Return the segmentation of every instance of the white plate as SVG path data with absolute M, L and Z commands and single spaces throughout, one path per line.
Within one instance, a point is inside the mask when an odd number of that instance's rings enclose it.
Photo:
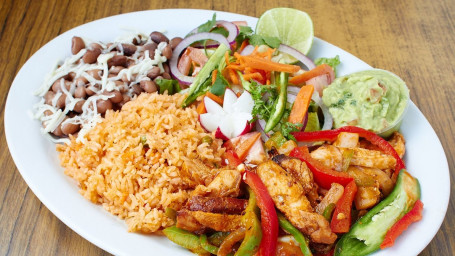
M 164 237 L 132 233 L 128 233 L 125 222 L 105 211 L 102 207 L 91 203 L 80 195 L 76 183 L 70 178 L 64 175 L 58 159 L 54 144 L 47 140 L 40 132 L 40 123 L 29 116 L 32 106 L 39 100 L 32 93 L 40 86 L 45 76 L 56 62 L 70 55 L 71 38 L 75 35 L 108 42 L 125 33 L 125 28 L 134 29 L 148 34 L 155 30 L 167 32 L 168 37 L 183 36 L 193 28 L 210 19 L 214 11 L 177 9 L 167 9 L 130 13 L 97 20 L 67 31 L 45 45 L 28 60 L 19 72 L 12 85 L 8 97 L 5 112 L 5 132 L 10 152 L 22 176 L 32 190 L 48 209 L 73 230 L 91 242 L 105 250 L 116 255 L 191 255 L 190 253 L 169 241 Z M 405 159 L 409 171 L 420 180 L 424 206 L 423 219 L 409 228 L 397 241 L 395 246 L 374 255 L 416 255 L 426 247 L 437 232 L 444 218 L 448 206 L 450 183 L 447 160 L 439 140 L 431 126 L 415 105 L 412 103 L 403 121 L 402 130 L 407 141 L 406 147 L 407 151 Z M 341 49 L 319 39 L 315 38 L 309 57 L 332 57 L 339 54 L 342 63 L 339 68 L 339 75 L 371 68 L 368 64 Z M 254 29 L 257 19 L 255 18 L 231 13 L 217 12 L 217 18 L 225 20 L 246 20 Z

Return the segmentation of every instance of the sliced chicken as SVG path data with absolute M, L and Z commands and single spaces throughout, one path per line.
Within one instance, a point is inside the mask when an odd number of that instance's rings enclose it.
M 396 151 L 401 159 L 403 157 L 405 153 L 405 140 L 403 136 L 403 135 L 398 132 L 394 132 L 389 142 Z
M 238 170 L 232 170 L 224 169 L 219 172 L 213 180 L 208 186 L 198 185 L 192 193 L 191 195 L 194 196 L 218 197 L 238 197 L 240 193 L 241 172 Z
M 381 151 L 371 150 L 360 148 L 354 148 L 348 150 L 353 150 L 353 154 L 350 163 L 352 165 L 356 165 L 366 167 L 382 169 L 391 169 L 395 168 L 396 163 L 396 159 L 392 156 L 387 154 L 382 153 Z M 342 153 L 347 149 L 343 148 L 339 148 Z
M 300 182 L 304 190 L 305 195 L 314 188 L 313 174 L 312 173 L 307 166 L 306 163 L 301 161 L 301 160 L 283 155 L 278 155 L 274 157 L 273 156 L 272 160 L 277 163 L 289 173 L 290 173 L 293 178 Z
M 202 233 L 209 229 L 217 231 L 228 232 L 233 231 L 237 229 L 242 226 L 242 215 L 221 214 L 199 211 L 190 211 L 186 209 L 183 209 L 177 212 L 177 222 L 176 226 L 183 229 L 191 232 Z
M 373 186 L 363 187 L 359 186 L 355 197 L 354 200 L 355 205 L 357 210 L 369 209 L 370 208 L 374 206 L 379 202 L 380 198 L 380 192 L 378 188 L 378 187 Z
M 323 145 L 310 153 L 312 158 L 316 159 L 323 163 L 326 166 L 332 169 L 339 171 L 341 171 L 343 167 L 343 155 L 339 148 L 335 146 L 331 145 Z
M 358 147 L 359 139 L 359 135 L 356 133 L 341 132 L 333 144 L 334 146 L 346 148 L 353 148 Z
M 214 178 L 218 171 L 219 170 L 212 170 L 201 161 L 197 159 L 189 159 L 185 161 L 184 162 L 182 168 L 181 176 L 182 176 L 193 181 L 195 187 L 198 184 L 204 184 L 208 185 Z
M 332 183 L 331 187 L 320 203 L 319 203 L 315 209 L 316 213 L 322 214 L 328 205 L 332 203 L 335 205 L 342 196 L 344 192 L 344 187 L 341 185 L 337 183 Z
M 309 201 L 306 197 L 304 187 L 286 171 L 273 161 L 268 161 L 257 166 L 257 172 L 259 176 L 264 183 L 276 206 L 287 218 L 290 222 L 305 234 L 309 236 L 313 242 L 329 244 L 334 243 L 337 237 L 331 230 L 328 221 L 321 215 L 314 213 Z
M 185 207 L 186 208 L 191 211 L 199 211 L 216 213 L 231 214 L 242 214 L 247 206 L 248 200 L 244 199 L 240 199 L 228 197 L 210 197 L 194 196 L 189 199 Z

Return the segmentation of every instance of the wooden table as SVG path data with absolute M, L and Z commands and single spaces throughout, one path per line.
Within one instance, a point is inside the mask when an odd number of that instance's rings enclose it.
M 225 11 L 259 17 L 265 10 L 283 5 L 283 1 L 272 0 L 266 1 L 246 1 L 242 0 L 220 1 L 136 1 L 132 0 L 116 1 L 98 1 L 80 0 L 76 1 L 60 0 L 27 1 L 23 0 L 2 0 L 0 6 L 0 55 L 1 85 L 0 89 L 1 117 L 0 157 L 1 161 L 0 180 L 0 255 L 108 255 L 108 253 L 90 243 L 71 230 L 52 214 L 36 197 L 23 180 L 10 156 L 5 139 L 3 122 L 5 102 L 9 88 L 16 74 L 29 57 L 50 40 L 67 30 L 90 21 L 117 14 L 150 9 L 175 8 L 193 8 Z M 452 181 L 455 165 L 455 131 L 455 111 L 451 108 L 455 97 L 454 75 L 455 71 L 455 5 L 451 0 L 377 1 L 294 1 L 288 1 L 287 6 L 304 10 L 313 18 L 315 35 L 351 53 L 375 67 L 390 70 L 401 76 L 410 87 L 412 99 L 428 119 L 441 140 L 448 158 Z M 455 204 L 451 202 L 445 219 L 439 232 L 421 255 L 453 255 L 455 251 Z

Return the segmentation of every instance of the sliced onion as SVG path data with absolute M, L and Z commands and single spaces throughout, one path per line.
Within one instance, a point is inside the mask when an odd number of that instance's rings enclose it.
M 329 80 L 328 75 L 324 74 L 322 74 L 322 75 L 314 77 L 305 82 L 307 83 L 305 84 L 310 84 L 314 86 L 314 90 L 318 92 L 320 97 L 321 95 L 322 97 L 323 91 L 329 84 Z
M 296 95 L 294 96 L 298 95 L 299 92 L 301 88 L 297 86 L 292 86 L 288 85 L 287 90 L 288 95 L 291 94 Z
M 324 122 L 323 126 L 321 130 L 329 130 L 332 128 L 333 124 L 333 118 L 330 113 L 328 109 L 322 101 L 322 100 L 319 96 L 319 95 L 315 90 L 312 96 L 312 99 L 321 109 L 324 116 Z
M 247 45 L 240 53 L 240 55 L 244 56 L 249 55 L 254 51 L 255 47 L 252 45 Z
M 284 44 L 280 44 L 280 45 L 278 48 L 279 51 L 290 55 L 299 61 L 307 67 L 307 70 L 310 70 L 316 67 L 316 66 L 312 60 L 302 53 L 294 48 Z
M 297 96 L 294 94 L 288 92 L 287 97 L 287 101 L 292 104 L 294 102 L 295 102 Z
M 171 59 L 169 63 L 170 65 L 170 70 L 173 77 L 178 80 L 182 84 L 189 85 L 194 81 L 194 77 L 184 75 L 177 69 L 178 60 L 182 52 L 189 46 L 195 42 L 203 40 L 207 40 L 207 39 L 216 41 L 229 47 L 230 47 L 229 41 L 222 35 L 214 33 L 202 32 L 204 33 L 199 33 L 191 35 L 183 39 L 177 46 L 174 50 Z
M 260 132 L 261 133 L 261 137 L 264 142 L 265 142 L 269 139 L 270 135 L 266 133 L 265 132 L 265 127 L 266 123 L 265 120 L 259 119 L 258 119 L 256 123 L 256 130 Z
M 239 30 L 237 26 L 231 22 L 226 21 L 222 20 L 218 20 L 215 24 L 220 26 L 226 29 L 228 33 L 228 35 L 226 38 L 231 46 L 234 42 L 235 44 L 235 39 L 239 33 Z M 206 44 L 202 45 L 203 44 L 198 44 L 193 47 L 200 48 L 212 48 L 216 47 L 220 44 L 214 41 L 208 41 Z M 190 35 L 197 34 L 198 28 L 194 28 L 196 29 L 191 30 L 188 35 Z

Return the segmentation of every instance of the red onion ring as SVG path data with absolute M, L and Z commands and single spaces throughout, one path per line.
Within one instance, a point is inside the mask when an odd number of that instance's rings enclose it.
M 226 29 L 228 33 L 228 35 L 226 38 L 231 46 L 233 44 L 235 43 L 235 39 L 239 33 L 239 30 L 237 26 L 231 22 L 226 21 L 222 20 L 218 20 L 215 24 L 220 26 Z M 200 48 L 213 48 L 218 46 L 219 44 L 212 41 L 208 41 L 205 45 L 199 44 L 198 44 L 193 47 Z M 188 35 L 190 35 L 197 34 L 198 28 L 194 28 L 196 29 L 191 30 Z
M 321 109 L 324 116 L 324 122 L 323 126 L 321 130 L 329 130 L 332 128 L 333 124 L 333 118 L 328 109 L 322 101 L 322 100 L 319 96 L 318 92 L 314 91 L 312 97 L 312 99 Z
M 278 46 L 278 51 L 285 53 L 290 55 L 299 61 L 304 65 L 306 66 L 308 70 L 310 70 L 316 67 L 316 66 L 312 60 L 302 53 L 294 48 L 284 44 L 280 44 L 279 48 Z
M 256 123 L 256 130 L 260 132 L 261 133 L 261 137 L 264 142 L 266 142 L 269 138 L 271 136 L 264 131 L 266 123 L 265 120 L 259 119 L 258 119 Z
M 170 70 L 173 77 L 178 80 L 182 84 L 189 85 L 194 81 L 194 77 L 184 75 L 177 69 L 178 60 L 182 52 L 189 46 L 195 42 L 208 39 L 213 40 L 230 47 L 229 41 L 222 35 L 214 33 L 202 32 L 204 33 L 198 33 L 187 37 L 182 40 L 177 46 L 174 50 L 171 58 L 169 62 Z

